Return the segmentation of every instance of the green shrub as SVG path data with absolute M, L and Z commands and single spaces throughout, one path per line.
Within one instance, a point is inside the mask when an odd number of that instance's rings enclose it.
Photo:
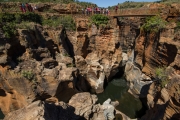
M 31 81 L 32 81 L 34 77 L 34 73 L 31 71 L 22 71 L 22 76 L 26 78 Z
M 31 22 L 35 22 L 41 24 L 42 22 L 42 17 L 40 15 L 33 13 L 28 12 L 24 14 L 20 13 L 22 14 L 16 13 L 18 14 L 4 13 L 0 13 L 0 26 L 2 26 L 2 30 L 5 36 L 5 37 L 10 38 L 16 34 L 16 28 L 22 27 L 22 24 L 20 23 L 24 23 L 22 22 L 27 23 L 24 21 Z M 28 27 L 25 23 L 23 27 L 25 28 Z M 21 26 L 18 26 L 17 23 L 21 24 Z
M 9 38 L 15 35 L 16 34 L 15 23 L 14 22 L 10 22 L 5 24 L 4 24 L 2 28 L 2 30 L 4 33 L 5 37 Z
M 167 85 L 165 84 L 169 84 L 167 83 L 169 82 L 167 73 L 168 71 L 167 72 L 165 67 L 160 67 L 155 69 L 156 78 L 158 81 L 161 87 L 163 88 Z
M 66 64 L 66 67 L 76 67 L 76 65 L 72 63 L 68 63 L 70 64 Z
M 147 3 L 145 2 L 135 2 L 131 1 L 127 1 L 125 2 L 121 4 L 120 4 L 119 8 L 123 9 L 132 8 L 139 8 L 143 6 L 143 5 Z
M 165 72 L 165 68 L 162 68 L 160 67 L 155 69 L 156 77 L 160 79 L 162 79 L 165 75 L 164 76 Z
M 33 22 L 37 23 L 42 24 L 42 16 L 39 15 L 31 12 L 27 12 L 24 14 L 20 14 L 21 16 L 21 21 L 26 21 Z
M 15 16 L 13 14 L 7 13 L 1 13 L 0 16 L 0 22 L 5 22 L 3 23 L 14 21 L 15 20 Z
M 26 12 L 25 14 L 21 13 L 12 14 L 10 13 L 1 13 L 0 16 L 0 22 L 2 23 L 13 22 L 17 22 L 18 23 L 24 21 L 35 22 L 41 24 L 42 24 L 42 17 L 40 15 L 30 12 Z
M 127 9 L 136 8 L 140 8 L 147 4 L 151 3 L 149 2 L 136 2 L 130 1 L 126 1 L 120 4 L 119 2 L 118 7 L 120 9 Z M 111 6 L 113 7 L 109 7 L 109 9 L 114 10 L 115 8 L 115 6 Z
M 89 2 L 80 1 L 76 0 L 76 3 L 80 5 L 81 6 L 83 7 L 81 8 L 85 8 L 89 6 L 93 7 L 97 7 L 97 5 L 93 3 Z
M 34 27 L 34 23 L 30 22 L 22 21 L 24 22 L 19 23 L 21 24 L 16 24 L 16 28 L 30 30 L 34 30 L 35 28 Z
M 145 22 L 142 26 L 142 30 L 143 29 L 147 32 L 157 32 L 162 29 L 165 28 L 167 22 L 164 20 L 159 16 L 154 16 L 152 17 L 147 17 Z
M 54 16 L 56 17 L 52 17 L 48 19 L 44 19 L 43 21 L 43 25 L 46 25 L 50 27 L 55 27 L 55 28 L 62 25 L 63 26 L 68 30 L 75 30 L 76 29 L 76 25 L 73 19 L 69 14 L 68 16 L 66 15 L 59 17 Z
M 94 24 L 99 28 L 100 25 L 103 26 L 107 25 L 109 20 L 110 19 L 106 16 L 101 14 L 95 14 L 90 17 L 91 24 Z

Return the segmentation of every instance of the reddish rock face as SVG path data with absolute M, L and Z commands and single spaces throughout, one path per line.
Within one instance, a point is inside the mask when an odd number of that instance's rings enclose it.
M 143 72 L 147 74 L 147 75 L 154 76 L 155 69 L 159 66 L 167 66 L 171 65 L 172 66 L 177 66 L 178 64 L 177 70 L 179 70 L 179 64 L 177 61 L 179 55 L 178 50 L 178 49 L 180 45 L 178 38 L 177 40 L 177 35 L 175 30 L 174 32 L 175 26 L 171 25 L 173 26 L 167 26 L 167 27 L 164 31 L 154 34 L 156 33 L 150 33 L 145 35 L 143 32 L 140 35 L 136 40 L 135 47 L 135 62 L 141 67 Z
M 8 77 L 11 78 L 11 79 L 5 79 L 4 77 L 0 76 L 0 107 L 2 111 L 5 115 L 11 111 L 13 111 L 23 107 L 27 105 L 27 102 L 25 97 L 23 93 L 18 90 L 12 87 L 14 86 L 8 82 L 12 80 L 12 78 L 13 73 L 10 73 L 12 74 Z M 7 69 L 0 66 L 0 72 L 4 74 L 7 74 Z M 16 84 L 15 81 L 14 84 Z M 21 86 L 20 84 L 19 86 Z

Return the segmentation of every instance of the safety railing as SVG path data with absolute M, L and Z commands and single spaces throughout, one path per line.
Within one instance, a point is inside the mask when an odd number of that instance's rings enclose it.
M 104 15 L 113 16 L 121 16 L 125 15 L 123 16 L 130 15 L 157 15 L 159 13 L 159 9 L 155 9 L 143 8 L 134 8 L 130 9 L 118 9 L 117 11 L 113 10 L 109 10 L 108 14 L 105 14 L 105 12 L 101 11 L 100 11 L 96 14 L 102 14 L 104 13 Z M 49 13 L 50 14 L 66 14 L 79 15 L 90 16 L 96 13 L 92 12 L 87 13 L 80 10 L 78 11 L 65 11 L 55 12 L 54 10 L 54 13 Z M 9 12 L 13 13 L 16 12 L 20 12 L 22 11 L 18 8 L 20 7 L 14 7 L 10 8 L 1 8 L 0 12 Z M 49 11 L 45 11 L 44 13 L 48 13 L 48 12 Z M 38 12 L 37 10 L 34 12 Z M 41 13 L 40 11 L 39 13 Z
M 135 8 L 137 9 L 133 8 L 131 9 L 118 9 L 117 11 L 113 10 L 110 11 L 110 15 L 112 16 L 116 16 L 129 15 L 155 15 L 159 13 L 159 9 L 155 9 L 143 8 L 138 8 L 140 9 Z

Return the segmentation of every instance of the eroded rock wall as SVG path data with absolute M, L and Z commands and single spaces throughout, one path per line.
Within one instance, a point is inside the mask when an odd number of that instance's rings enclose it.
M 1 99 L 0 106 L 3 113 L 5 114 L 23 107 L 37 100 L 42 100 L 51 99 L 52 102 L 61 101 L 68 102 L 72 95 L 78 92 L 75 88 L 74 81 L 76 78 L 77 69 L 73 66 L 73 60 L 70 56 L 74 55 L 71 50 L 65 29 L 61 27 L 54 29 L 43 27 L 39 25 L 34 25 L 34 29 L 32 30 L 19 29 L 17 38 L 6 39 L 2 37 L 3 41 L 1 44 L 1 55 L 6 57 L 1 57 L 0 70 L 0 91 L 1 89 L 0 95 Z
M 155 76 L 155 69 L 159 66 L 169 66 L 175 67 L 176 65 L 176 69 L 179 70 L 179 63 L 177 62 L 179 57 L 179 48 L 180 44 L 178 39 L 177 39 L 179 35 L 178 36 L 178 31 L 175 31 L 176 24 L 174 23 L 169 23 L 169 24 L 163 31 L 156 33 L 146 33 L 142 32 L 138 38 L 136 39 L 135 48 L 135 63 L 137 63 L 139 65 L 143 72 L 150 76 Z
M 178 120 L 180 116 L 179 110 L 180 112 L 179 95 L 180 97 L 179 89 L 180 85 L 179 81 L 180 79 L 179 75 L 173 75 L 172 79 L 170 79 L 170 81 L 167 85 L 167 87 L 162 89 L 158 89 L 154 82 L 152 85 L 151 83 L 151 85 L 147 95 L 147 104 L 149 108 L 149 109 L 146 114 L 140 119 L 144 120 L 161 119 L 165 120 L 168 119 Z
M 76 67 L 79 69 L 80 75 L 78 82 L 82 84 L 86 82 L 88 82 L 94 92 L 99 93 L 103 92 L 104 80 L 110 80 L 118 71 L 122 58 L 122 53 L 121 48 L 118 44 L 119 36 L 119 29 L 110 27 L 102 28 L 98 29 L 95 25 L 89 26 L 88 25 L 89 20 L 83 19 L 77 19 L 77 33 L 76 31 L 77 38 L 70 42 L 73 44 L 74 48 L 75 59 Z
M 45 27 L 40 26 L 42 25 L 32 24 L 34 28 L 30 30 L 22 29 L 18 29 L 18 33 L 17 37 L 5 40 L 4 36 L 0 37 L 5 41 L 1 41 L 1 49 L 0 56 L 1 54 L 0 69 L 1 76 L 0 83 L 0 95 L 2 99 L 0 104 L 2 112 L 6 114 L 10 112 L 21 108 L 30 104 L 34 101 L 39 100 L 47 100 L 53 102 L 61 101 L 68 102 L 71 97 L 78 92 L 88 91 L 99 93 L 103 92 L 105 80 L 110 80 L 118 71 L 120 63 L 122 59 L 122 55 L 121 48 L 118 44 L 119 35 L 118 28 L 112 28 L 110 27 L 102 29 L 97 29 L 95 25 L 90 28 L 87 27 L 88 22 L 85 18 L 84 20 L 79 20 L 77 27 L 77 32 L 68 32 L 62 27 L 56 28 L 56 29 Z

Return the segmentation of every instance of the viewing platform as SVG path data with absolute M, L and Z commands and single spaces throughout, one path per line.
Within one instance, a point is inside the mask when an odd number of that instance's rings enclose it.
M 160 12 L 160 10 L 159 9 L 155 9 L 143 8 L 133 8 L 131 9 L 118 9 L 117 11 L 113 10 L 110 10 L 110 14 L 109 15 L 113 17 L 142 17 L 151 16 L 155 16 L 159 14 Z

